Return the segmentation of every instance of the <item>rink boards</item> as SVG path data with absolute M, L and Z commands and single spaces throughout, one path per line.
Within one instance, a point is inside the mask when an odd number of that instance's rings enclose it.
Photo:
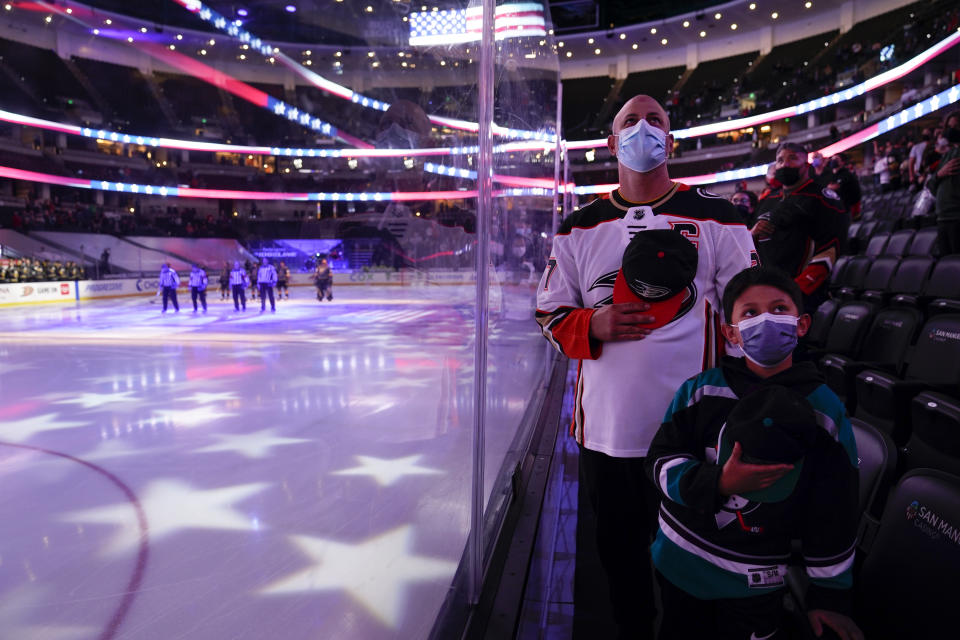
M 156 277 L 101 280 L 82 280 L 0 284 L 0 306 L 5 307 L 43 303 L 72 302 L 92 299 L 156 295 L 158 282 Z M 472 283 L 476 280 L 474 271 L 447 271 L 402 270 L 398 271 L 357 271 L 334 273 L 334 286 L 388 285 L 399 286 L 442 285 L 459 285 Z M 307 273 L 291 274 L 290 286 L 313 286 L 313 274 Z M 189 292 L 189 281 L 185 274 L 181 279 L 179 291 Z M 219 284 L 214 274 L 210 279 L 208 290 L 218 290 Z

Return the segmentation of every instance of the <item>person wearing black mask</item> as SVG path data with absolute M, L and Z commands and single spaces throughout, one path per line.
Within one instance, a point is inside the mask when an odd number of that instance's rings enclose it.
M 862 193 L 858 177 L 848 166 L 848 156 L 841 152 L 830 158 L 829 162 L 830 174 L 829 181 L 826 185 L 840 197 L 849 212 L 851 220 L 856 220 L 860 219 Z
M 752 224 L 754 214 L 758 200 L 757 196 L 752 192 L 746 189 L 738 189 L 730 198 L 730 202 L 734 205 L 740 214 L 745 224 Z
M 804 312 L 812 314 L 826 298 L 826 285 L 836 260 L 841 253 L 850 219 L 844 204 L 833 190 L 816 182 L 804 148 L 796 143 L 787 142 L 780 145 L 776 157 L 774 177 L 784 187 L 778 195 L 764 199 L 758 204 L 752 233 L 762 264 L 778 267 L 792 276 L 804 294 Z
M 936 198 L 936 210 L 938 230 L 938 239 L 941 255 L 960 254 L 960 112 L 953 112 L 947 119 L 943 134 L 949 147 L 940 160 L 936 173 L 931 177 L 928 187 Z

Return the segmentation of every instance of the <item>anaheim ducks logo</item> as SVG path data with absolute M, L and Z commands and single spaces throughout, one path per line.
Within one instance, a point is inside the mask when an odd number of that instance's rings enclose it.
M 635 278 L 630 284 L 630 288 L 638 295 L 648 300 L 657 300 L 671 296 L 671 291 L 667 288 L 649 284 Z

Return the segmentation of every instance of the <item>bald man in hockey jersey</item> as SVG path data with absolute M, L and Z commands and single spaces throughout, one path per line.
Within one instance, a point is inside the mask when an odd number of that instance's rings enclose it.
M 552 252 L 539 286 L 536 317 L 547 340 L 563 354 L 580 362 L 571 432 L 580 446 L 580 475 L 596 516 L 596 546 L 608 578 L 614 615 L 622 638 L 652 638 L 655 613 L 649 546 L 655 532 L 659 496 L 643 471 L 644 457 L 677 388 L 688 378 L 714 365 L 718 346 L 718 315 L 724 285 L 737 273 L 757 262 L 752 239 L 737 210 L 726 200 L 707 191 L 670 180 L 665 159 L 673 144 L 667 113 L 656 100 L 642 94 L 628 100 L 614 120 L 607 148 L 618 160 L 619 188 L 565 218 L 553 242 Z M 630 274 L 628 302 L 618 302 L 614 288 L 619 276 L 622 282 L 625 250 L 635 235 L 651 231 L 659 232 L 636 248 L 648 265 L 660 260 L 681 265 L 688 271 L 679 292 L 664 283 L 645 282 L 643 272 Z M 671 238 L 671 249 L 650 252 L 651 245 Z M 679 234 L 695 247 L 691 256 L 674 237 Z

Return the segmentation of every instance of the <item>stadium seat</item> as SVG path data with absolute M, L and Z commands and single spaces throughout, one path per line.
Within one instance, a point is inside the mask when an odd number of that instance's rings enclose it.
M 886 433 L 857 418 L 851 418 L 851 424 L 856 443 L 859 465 L 859 510 L 861 514 L 878 519 L 882 513 L 888 492 L 897 472 L 898 456 L 896 446 Z
M 922 292 L 923 296 L 922 300 L 926 301 L 926 310 L 929 315 L 940 313 L 960 313 L 960 255 L 953 255 L 940 258 L 936 263 L 928 280 Z
M 861 515 L 858 527 L 858 542 L 871 523 L 875 523 L 879 520 L 887 494 L 895 476 L 897 465 L 897 450 L 890 438 L 883 432 L 860 420 L 853 418 L 851 424 L 857 448 L 859 477 L 858 511 Z M 805 596 L 809 581 L 804 570 L 800 566 L 792 565 L 788 568 L 787 585 L 791 595 L 801 608 L 805 608 Z M 799 541 L 795 541 L 795 547 L 799 552 Z
M 883 255 L 874 259 L 862 283 L 860 296 L 869 300 L 882 301 L 887 292 L 891 281 L 900 261 L 900 257 Z
M 836 261 L 831 271 L 828 286 L 829 290 L 832 292 L 839 289 L 839 283 L 847 264 L 850 260 L 850 256 L 845 255 L 839 257 Z
M 866 553 L 862 566 L 855 576 L 855 618 L 867 638 L 939 638 L 953 635 L 956 628 L 956 576 L 960 574 L 960 478 L 941 472 L 926 469 L 909 472 L 900 481 L 890 496 L 874 537 L 864 542 Z
M 906 256 L 932 256 L 936 257 L 938 254 L 937 230 L 934 226 L 917 230 L 907 250 Z
M 960 476 L 960 402 L 957 398 L 934 392 L 922 392 L 915 397 L 911 403 L 912 413 L 912 431 L 904 452 L 906 470 L 918 468 L 935 468 Z
M 842 304 L 837 311 L 826 338 L 825 349 L 830 353 L 849 355 L 857 353 L 876 310 L 873 304 L 861 301 L 850 301 Z
M 944 314 L 932 317 L 924 324 L 902 379 L 890 373 L 876 369 L 867 369 L 858 374 L 855 381 L 856 399 L 856 416 L 867 421 L 890 434 L 899 447 L 904 445 L 909 437 L 911 424 L 910 405 L 911 399 L 923 390 L 955 390 L 960 382 L 960 314 Z
M 854 254 L 858 253 L 861 246 L 859 238 L 861 228 L 867 221 L 865 220 L 851 222 L 847 230 L 847 240 L 846 245 L 847 253 Z
M 819 365 L 827 383 L 841 399 L 845 401 L 850 412 L 856 410 L 855 378 L 857 374 L 866 369 L 878 369 L 899 375 L 903 367 L 903 362 L 908 349 L 914 340 L 923 318 L 919 309 L 908 307 L 892 307 L 879 311 L 873 319 L 860 347 L 857 351 L 851 354 L 829 352 L 820 360 Z
M 815 350 L 822 349 L 826 342 L 827 336 L 835 317 L 837 311 L 840 306 L 840 301 L 833 299 L 828 299 L 819 306 L 813 316 L 810 328 L 804 339 L 807 346 Z
M 870 257 L 875 257 L 881 255 L 884 251 L 890 237 L 890 234 L 882 233 L 873 236 L 869 239 L 864 249 L 863 254 Z
M 917 306 L 920 295 L 934 266 L 935 261 L 932 257 L 910 256 L 901 260 L 896 271 L 891 279 L 886 291 L 879 296 L 873 295 L 863 296 L 879 304 L 892 296 L 897 305 Z
M 866 256 L 857 255 L 850 258 L 845 267 L 838 282 L 837 296 L 841 298 L 848 299 L 855 297 L 857 293 L 863 289 L 863 283 L 872 263 L 872 259 Z
M 911 229 L 905 229 L 891 233 L 889 239 L 882 251 L 883 255 L 890 255 L 899 257 L 904 256 L 914 237 L 915 231 Z

